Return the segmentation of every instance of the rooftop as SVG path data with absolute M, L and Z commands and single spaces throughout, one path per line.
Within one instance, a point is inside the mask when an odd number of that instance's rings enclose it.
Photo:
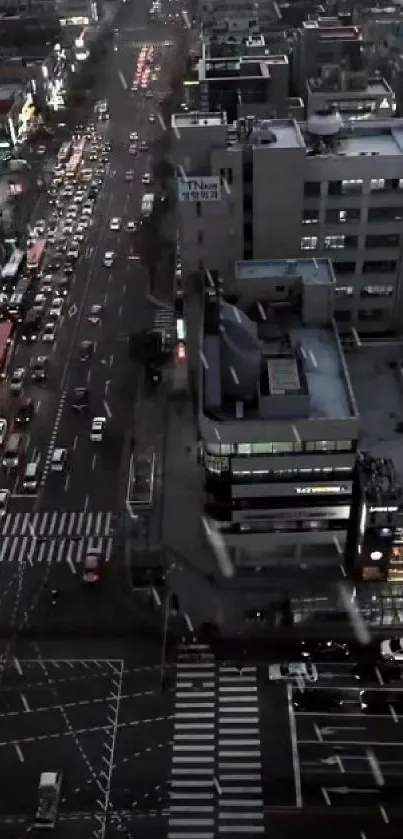
M 381 342 L 360 348 L 346 354 L 346 360 L 361 419 L 360 448 L 368 451 L 374 456 L 391 458 L 400 479 L 403 480 L 403 380 L 402 376 L 403 342 L 390 345 Z
M 293 276 L 300 276 L 304 284 L 328 284 L 333 286 L 334 282 L 334 276 L 330 261 L 326 259 L 308 259 L 282 260 L 272 259 L 245 261 L 237 261 L 235 268 L 235 272 L 236 276 L 240 281 L 254 279 L 276 280 L 289 279 Z
M 224 113 L 217 113 L 190 112 L 186 113 L 177 113 L 172 116 L 172 128 L 179 130 L 184 128 L 221 126 L 226 124 L 226 117 Z
M 357 417 L 354 399 L 340 344 L 332 320 L 326 320 L 329 316 L 328 296 L 333 294 L 334 278 L 330 263 L 326 260 L 291 260 L 258 261 L 254 264 L 238 263 L 236 269 L 236 296 L 226 297 L 207 289 L 205 301 L 204 333 L 202 358 L 204 383 L 203 392 L 204 415 L 219 422 L 243 419 L 271 421 L 313 419 L 348 419 Z M 301 300 L 312 283 L 322 287 L 323 315 L 320 301 L 318 318 L 309 320 Z M 259 281 L 259 299 L 255 298 L 256 285 L 250 286 L 253 279 Z M 241 295 L 244 280 L 245 296 Z
M 328 93 L 335 94 L 339 97 L 345 96 L 365 99 L 369 97 L 387 97 L 394 96 L 391 88 L 383 77 L 365 78 L 364 73 L 352 73 L 345 75 L 338 67 L 333 74 L 321 75 L 309 79 L 306 84 L 309 91 L 313 93 Z

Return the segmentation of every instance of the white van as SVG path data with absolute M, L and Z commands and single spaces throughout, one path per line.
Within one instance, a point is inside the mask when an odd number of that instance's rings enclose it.
M 23 480 L 23 489 L 29 492 L 35 492 L 38 488 L 39 484 L 40 472 L 39 461 L 32 461 L 27 464 L 24 475 Z
M 50 472 L 63 472 L 67 464 L 67 460 L 68 458 L 67 453 L 67 449 L 61 448 L 55 448 L 52 455 L 50 466 Z

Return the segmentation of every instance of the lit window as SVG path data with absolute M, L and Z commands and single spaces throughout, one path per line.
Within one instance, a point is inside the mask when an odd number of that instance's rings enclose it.
M 305 210 L 303 214 L 303 218 L 302 220 L 303 224 L 317 224 L 319 221 L 319 215 L 318 211 L 314 210 Z
M 331 235 L 325 237 L 324 242 L 324 247 L 328 249 L 343 249 L 345 246 L 345 235 Z
M 336 286 L 335 290 L 336 296 L 341 297 L 351 297 L 353 294 L 353 287 L 351 286 Z
M 301 237 L 301 250 L 306 251 L 313 250 L 317 249 L 318 245 L 318 237 L 316 236 L 309 236 L 305 237 Z
M 393 285 L 365 285 L 361 293 L 361 297 L 388 297 L 392 296 L 393 292 Z
M 372 178 L 370 182 L 370 186 L 371 192 L 384 190 L 385 188 L 385 179 Z
M 342 191 L 344 194 L 359 193 L 362 191 L 363 183 L 362 179 L 348 179 L 342 181 Z

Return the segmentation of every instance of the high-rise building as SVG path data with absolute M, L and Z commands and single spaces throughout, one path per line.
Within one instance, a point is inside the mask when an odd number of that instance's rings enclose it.
M 172 159 L 178 170 L 179 224 L 183 275 L 203 274 L 205 268 L 216 270 L 223 279 L 226 290 L 231 291 L 235 265 L 238 260 L 289 258 L 331 259 L 335 276 L 335 316 L 340 328 L 365 333 L 381 333 L 401 327 L 402 310 L 403 120 L 394 118 L 354 123 L 343 122 L 337 111 L 314 113 L 305 124 L 287 120 L 259 120 L 250 115 L 229 126 L 225 113 L 198 113 L 176 114 L 172 117 L 173 140 Z

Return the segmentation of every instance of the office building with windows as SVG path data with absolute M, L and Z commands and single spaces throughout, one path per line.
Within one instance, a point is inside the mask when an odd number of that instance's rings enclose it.
M 218 532 L 224 542 L 230 561 L 238 573 L 254 568 L 265 568 L 277 580 L 292 578 L 340 574 L 340 565 L 349 562 L 349 539 L 355 540 L 353 496 L 359 417 L 343 353 L 333 321 L 335 278 L 330 260 L 309 258 L 296 260 L 261 260 L 236 263 L 231 296 L 223 294 L 209 271 L 207 277 L 200 357 L 199 410 L 199 430 L 205 470 L 205 525 L 207 538 Z
M 206 267 L 216 270 L 230 292 L 236 263 L 240 260 L 311 257 L 315 259 L 331 258 L 335 277 L 335 317 L 341 330 L 361 334 L 382 333 L 402 328 L 403 119 L 344 122 L 337 111 L 314 113 L 307 122 L 299 123 L 288 119 L 260 120 L 251 116 L 228 125 L 225 113 L 197 113 L 177 114 L 172 117 L 172 162 L 177 166 L 180 240 L 184 275 L 202 274 Z

